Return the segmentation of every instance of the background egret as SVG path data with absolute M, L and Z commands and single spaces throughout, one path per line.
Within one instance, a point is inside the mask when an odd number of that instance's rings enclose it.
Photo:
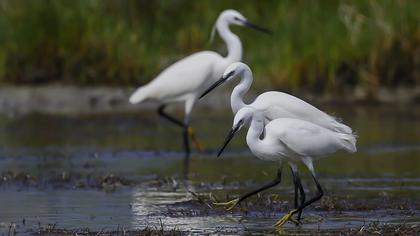
M 190 154 L 190 150 L 189 137 L 191 137 L 198 149 L 202 148 L 194 136 L 193 130 L 190 126 L 190 115 L 193 107 L 198 97 L 205 89 L 219 78 L 228 65 L 242 59 L 242 45 L 240 39 L 230 31 L 229 26 L 234 25 L 246 26 L 260 31 L 268 33 L 269 31 L 251 23 L 241 14 L 234 10 L 225 10 L 219 16 L 215 24 L 215 28 L 227 45 L 228 53 L 226 57 L 224 57 L 215 52 L 209 51 L 204 51 L 193 54 L 175 63 L 164 70 L 151 82 L 139 88 L 133 93 L 129 99 L 130 103 L 135 104 L 150 101 L 156 102 L 160 104 L 158 111 L 160 115 L 183 129 L 183 138 L 184 144 L 186 169 L 188 169 L 188 161 Z M 165 112 L 166 104 L 175 102 L 185 102 L 185 116 L 183 122 L 177 119 Z
M 278 162 L 280 166 L 277 175 L 273 182 L 257 190 L 226 203 L 220 203 L 215 205 L 225 205 L 231 208 L 247 198 L 268 188 L 275 186 L 281 182 L 281 169 L 283 162 L 287 162 L 291 168 L 294 175 L 294 180 L 295 188 L 299 188 L 301 192 L 301 204 L 297 207 L 295 204 L 295 209 L 291 211 L 276 223 L 276 227 L 280 227 L 291 218 L 294 214 L 299 213 L 297 220 L 299 221 L 304 208 L 318 200 L 323 196 L 323 190 L 316 176 L 313 165 L 313 160 L 340 150 L 344 150 L 350 152 L 356 152 L 356 137 L 352 134 L 346 134 L 333 131 L 309 122 L 297 119 L 285 118 L 280 118 L 272 120 L 264 127 L 265 118 L 263 113 L 253 108 L 246 107 L 239 110 L 235 116 L 232 128 L 218 154 L 219 157 L 229 142 L 240 129 L 244 126 L 250 125 L 246 138 L 246 141 L 252 153 L 262 160 Z M 305 202 L 305 194 L 298 173 L 297 163 L 303 162 L 310 171 L 318 190 L 318 195 Z

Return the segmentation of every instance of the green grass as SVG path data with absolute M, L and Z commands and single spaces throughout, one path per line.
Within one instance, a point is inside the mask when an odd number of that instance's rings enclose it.
M 0 83 L 11 84 L 58 82 L 82 85 L 136 85 L 148 82 L 167 65 L 182 57 L 199 50 L 208 49 L 225 52 L 224 44 L 218 37 L 212 45 L 207 42 L 212 26 L 220 11 L 229 8 L 237 9 L 253 22 L 266 26 L 274 31 L 274 35 L 269 37 L 250 30 L 237 27 L 233 29 L 242 39 L 244 47 L 244 61 L 251 65 L 258 78 L 257 87 L 272 86 L 292 89 L 300 87 L 321 91 L 338 86 L 359 84 L 366 87 L 408 85 L 419 84 L 420 16 L 420 2 L 407 0 L 357 1 L 308 0 L 292 1 L 211 0 L 191 1 L 182 0 L 130 1 L 95 0 L 0 0 Z

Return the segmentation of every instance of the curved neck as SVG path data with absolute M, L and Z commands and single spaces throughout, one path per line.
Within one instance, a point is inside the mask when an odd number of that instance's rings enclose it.
M 257 119 L 253 118 L 250 125 L 248 132 L 246 137 L 247 143 L 258 143 L 262 141 L 264 139 L 261 139 L 261 135 L 264 131 L 264 123 L 263 119 Z
M 247 104 L 244 103 L 243 99 L 244 95 L 249 89 L 252 83 L 253 79 L 251 71 L 247 69 L 242 72 L 242 78 L 240 82 L 233 90 L 231 96 L 231 107 L 234 114 L 236 114 L 238 110 L 239 110 L 247 105 Z
M 220 36 L 225 42 L 227 44 L 228 54 L 225 58 L 233 62 L 241 61 L 242 59 L 242 45 L 240 40 L 239 37 L 234 34 L 230 31 L 229 26 L 227 22 L 221 19 L 219 19 L 216 24 L 216 27 L 218 32 Z

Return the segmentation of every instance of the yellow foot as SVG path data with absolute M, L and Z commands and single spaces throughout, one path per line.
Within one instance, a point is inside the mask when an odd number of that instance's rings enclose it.
M 275 223 L 275 227 L 280 230 L 287 221 L 291 221 L 297 224 L 299 224 L 299 222 L 293 219 L 292 220 L 292 216 L 298 211 L 295 209 L 291 211 L 285 215 L 279 220 Z
M 230 201 L 226 202 L 219 202 L 221 203 L 214 202 L 213 205 L 220 206 L 226 207 L 224 208 L 229 211 L 235 207 L 239 202 L 239 198 L 237 198 Z
M 189 136 L 193 142 L 196 147 L 197 150 L 201 152 L 202 152 L 204 148 L 203 147 L 202 145 L 198 140 L 195 135 L 195 133 L 192 127 L 188 127 L 187 131 Z

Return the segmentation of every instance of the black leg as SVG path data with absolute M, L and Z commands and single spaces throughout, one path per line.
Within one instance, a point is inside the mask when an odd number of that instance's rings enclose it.
M 301 181 L 300 177 L 298 172 L 295 173 L 291 167 L 292 176 L 293 174 L 294 190 L 294 208 L 297 209 L 299 208 L 298 202 L 299 194 L 300 196 L 300 205 L 303 205 L 305 201 L 306 197 L 305 194 Z M 304 209 L 300 210 L 297 219 L 297 221 L 300 221 L 303 210 Z
M 305 202 L 306 198 L 304 190 L 302 185 L 301 180 L 298 173 L 296 173 L 297 184 L 300 192 L 300 205 L 303 205 Z M 301 209 L 298 214 L 297 221 L 300 221 L 303 210 L 304 209 Z
M 281 168 L 279 168 L 277 174 L 276 178 L 271 182 L 265 185 L 258 189 L 248 193 L 238 198 L 232 200 L 228 202 L 216 203 L 212 203 L 219 206 L 225 206 L 227 210 L 231 210 L 232 209 L 241 202 L 246 199 L 260 192 L 275 186 L 279 184 L 281 181 Z
M 183 131 L 183 138 L 185 154 L 184 163 L 185 170 L 184 171 L 185 176 L 188 178 L 189 168 L 190 149 L 189 137 L 188 132 L 188 127 L 185 127 Z
M 292 168 L 291 167 L 292 177 L 293 175 L 294 191 L 294 208 L 297 209 L 298 207 L 298 185 L 296 176 Z
M 276 178 L 271 182 L 265 185 L 258 189 L 243 195 L 243 196 L 240 197 L 237 203 L 238 204 L 242 201 L 256 194 L 265 190 L 273 187 L 281 183 L 281 169 L 278 169 Z
M 314 197 L 312 198 L 308 201 L 304 203 L 291 214 L 293 215 L 297 213 L 302 211 L 305 208 L 315 202 L 321 199 L 324 193 L 322 188 L 315 175 L 313 173 L 312 176 L 317 186 L 318 194 Z
M 184 173 L 185 177 L 188 177 L 189 169 L 190 148 L 188 129 L 189 125 L 182 122 L 168 114 L 164 111 L 166 105 L 161 105 L 158 109 L 158 114 L 173 123 L 183 128 L 183 135 L 182 133 L 183 138 L 183 142 L 185 154 L 184 163 L 184 169 L 185 167 Z
M 189 127 L 186 125 L 181 121 L 180 121 L 172 116 L 166 113 L 164 110 L 166 107 L 166 105 L 161 105 L 158 109 L 158 114 L 166 119 L 179 126 L 183 128 Z

